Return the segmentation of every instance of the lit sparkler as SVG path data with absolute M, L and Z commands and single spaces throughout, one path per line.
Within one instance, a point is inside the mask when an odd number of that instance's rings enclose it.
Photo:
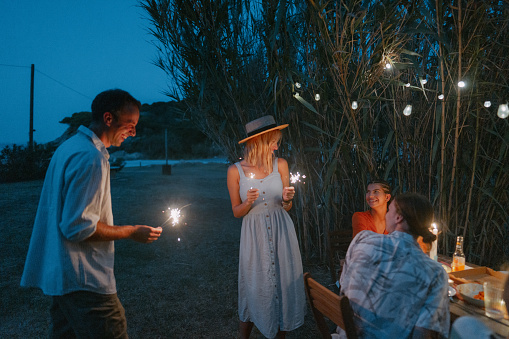
M 298 182 L 301 182 L 301 178 L 304 179 L 306 178 L 306 175 L 302 175 L 298 172 L 295 174 L 290 173 L 290 181 L 293 185 L 294 184 Z
M 173 227 L 177 225 L 183 215 L 181 215 L 181 210 L 186 207 L 192 204 L 188 204 L 180 208 L 174 208 L 168 207 L 168 208 L 170 215 L 166 221 L 158 227 L 161 227 L 171 221 Z M 163 213 L 165 212 L 164 210 Z

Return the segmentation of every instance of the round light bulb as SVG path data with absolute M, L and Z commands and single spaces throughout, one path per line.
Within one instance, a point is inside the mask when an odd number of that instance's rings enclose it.
M 443 100 L 444 99 L 444 95 L 442 94 L 441 93 L 438 97 L 438 99 Z
M 392 65 L 390 63 L 386 63 L 385 68 L 387 69 L 391 69 L 392 67 Z
M 459 81 L 458 84 L 459 87 L 462 88 L 466 86 L 464 85 L 466 85 L 464 81 Z
M 403 114 L 406 116 L 410 116 L 412 112 L 412 105 L 406 105 L 406 106 L 403 111 Z
M 497 112 L 497 116 L 503 119 L 507 118 L 509 115 L 509 108 L 507 104 L 500 104 Z
M 353 101 L 351 106 L 352 108 L 352 109 L 356 110 L 358 108 L 358 104 L 357 101 Z
M 484 103 L 484 107 L 489 108 L 491 105 L 491 101 L 485 101 Z
M 318 101 L 320 100 L 320 95 L 318 94 L 315 95 L 315 100 Z

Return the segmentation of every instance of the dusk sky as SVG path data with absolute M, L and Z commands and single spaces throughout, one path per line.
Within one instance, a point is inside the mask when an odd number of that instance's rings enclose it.
M 0 1 L 0 98 L 3 106 L 0 112 L 0 144 L 10 143 L 27 144 L 29 136 L 30 96 L 30 65 L 35 64 L 34 125 L 34 142 L 43 143 L 56 139 L 63 133 L 67 126 L 58 122 L 76 112 L 89 111 L 92 100 L 101 91 L 112 88 L 120 88 L 126 90 L 143 103 L 171 100 L 162 93 L 168 89 L 169 81 L 164 72 L 152 64 L 157 55 L 156 48 L 149 42 L 154 39 L 148 32 L 149 22 L 144 11 L 138 7 L 138 0 L 95 0 L 79 1 L 57 0 L 19 0 L 15 1 Z

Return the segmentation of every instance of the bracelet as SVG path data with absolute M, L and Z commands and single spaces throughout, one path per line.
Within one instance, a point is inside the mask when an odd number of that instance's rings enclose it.
M 286 207 L 292 204 L 292 200 L 286 201 L 282 200 L 282 206 L 285 207 Z

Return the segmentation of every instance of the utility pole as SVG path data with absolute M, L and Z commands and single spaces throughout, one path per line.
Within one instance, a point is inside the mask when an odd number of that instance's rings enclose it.
M 34 96 L 34 64 L 31 64 L 31 74 L 30 95 L 30 116 L 29 137 L 29 147 L 30 151 L 32 151 L 34 146 L 33 135 L 34 130 L 33 127 L 33 116 Z

